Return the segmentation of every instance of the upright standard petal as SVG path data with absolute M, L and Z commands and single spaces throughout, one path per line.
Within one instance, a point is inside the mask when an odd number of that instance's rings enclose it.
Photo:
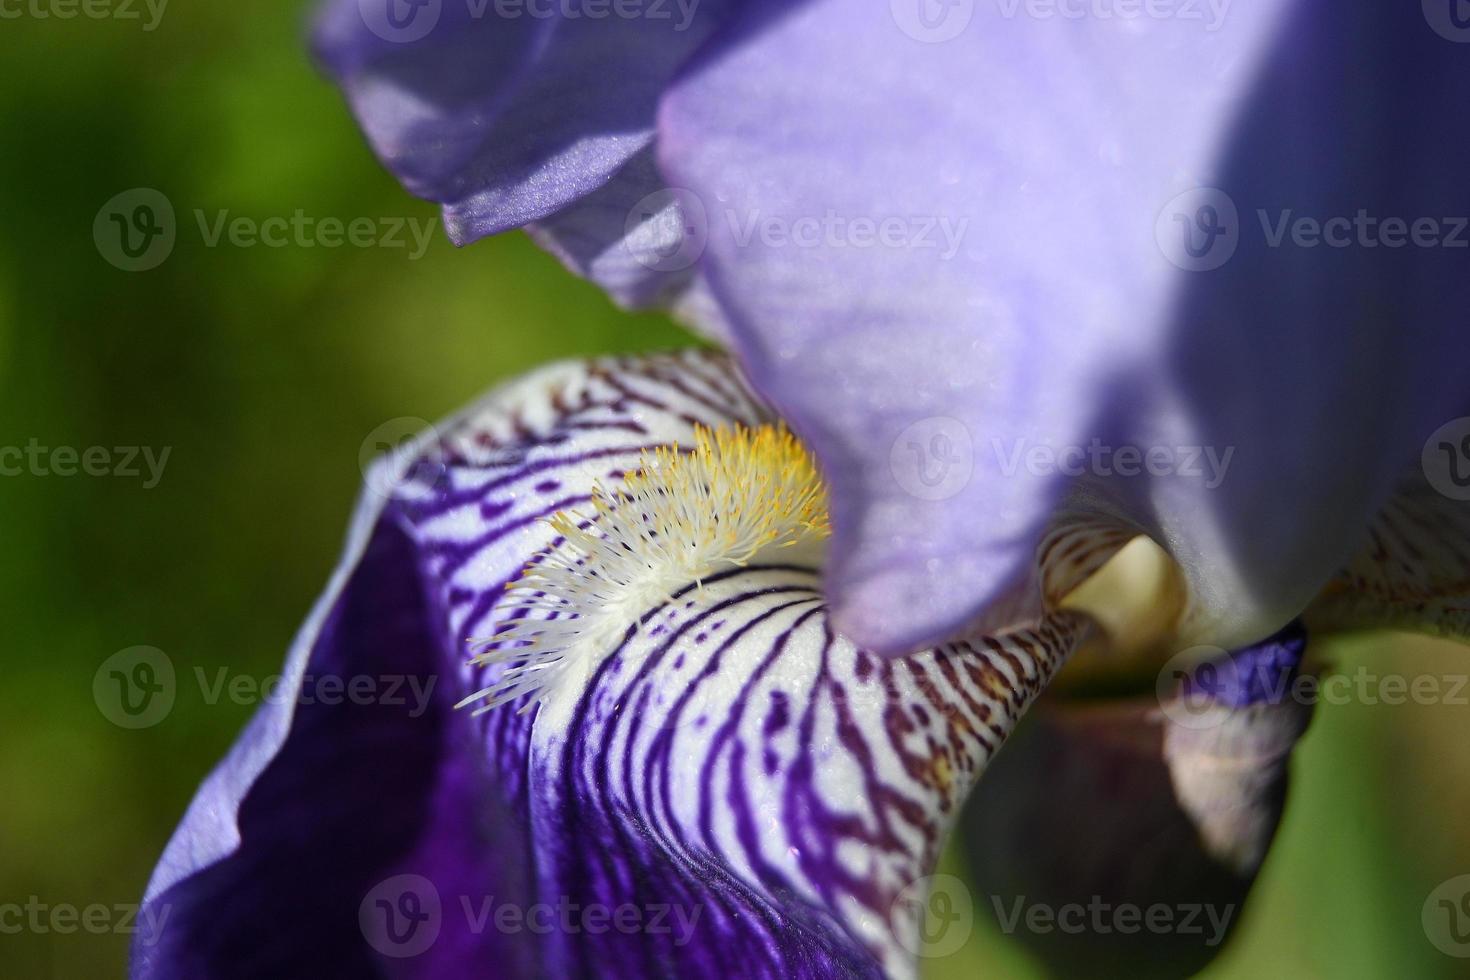
M 1345 9 L 1324 0 L 1275 0 L 1230 8 L 1218 22 L 1180 17 L 1036 17 L 1028 5 L 948 4 L 939 22 L 912 16 L 912 5 L 821 0 L 799 5 L 754 2 L 684 72 L 661 104 L 658 152 L 663 175 L 710 211 L 703 270 L 753 381 L 819 454 L 834 488 L 835 547 L 828 580 L 839 628 L 881 651 L 909 649 L 957 630 L 1026 570 L 1053 508 L 1084 474 L 1098 514 L 1155 536 L 1182 564 L 1193 602 L 1189 623 L 1200 639 L 1228 647 L 1254 642 L 1295 616 L 1340 565 L 1424 436 L 1466 403 L 1462 374 L 1449 356 L 1470 291 L 1448 216 L 1470 214 L 1470 126 L 1445 108 L 1470 93 L 1464 52 L 1430 29 L 1416 4 Z M 1416 221 L 1437 248 L 1410 244 L 1406 229 Z M 1361 212 L 1373 229 L 1338 241 Z
M 727 0 L 681 4 L 640 2 L 609 4 L 571 0 L 552 3 L 493 0 L 328 0 L 318 18 L 312 44 L 321 65 L 339 82 L 375 151 L 412 193 L 443 204 L 447 231 L 460 245 L 546 216 L 600 187 L 651 141 L 655 104 L 671 75 L 720 22 Z

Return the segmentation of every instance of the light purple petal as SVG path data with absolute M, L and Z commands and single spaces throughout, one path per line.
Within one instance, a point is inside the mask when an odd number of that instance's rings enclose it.
M 619 14 L 628 5 L 444 0 L 329 0 L 320 13 L 312 41 L 319 63 L 338 80 L 376 152 L 412 193 L 444 204 L 447 231 L 460 244 L 544 217 L 598 188 L 651 141 L 655 102 L 672 74 L 719 21 L 724 2 L 637 4 L 638 16 Z
M 701 276 L 698 264 L 706 227 L 706 217 L 697 199 L 666 187 L 654 164 L 651 147 L 639 152 L 604 186 L 527 228 L 533 238 L 574 272 L 599 284 L 617 303 L 631 310 L 665 306 L 693 329 L 716 340 L 728 340 L 721 315 Z
M 967 28 L 940 44 L 887 3 L 817 0 L 806 4 L 756 3 L 702 53 L 663 100 L 657 151 L 665 179 L 699 199 L 710 214 L 703 270 L 755 385 L 817 450 L 834 487 L 835 546 L 829 577 L 837 625 L 862 644 L 892 652 L 954 632 L 1028 570 L 1050 514 L 1074 480 L 1026 454 L 1038 446 L 1075 468 L 1072 447 L 1171 451 L 1169 475 L 1117 476 L 1125 457 L 1090 464 L 1099 513 L 1154 534 L 1182 564 L 1192 590 L 1191 626 L 1222 647 L 1252 642 L 1295 616 L 1336 569 L 1422 439 L 1464 400 L 1464 374 L 1451 356 L 1470 290 L 1462 253 L 1450 248 L 1274 247 L 1259 218 L 1356 216 L 1440 219 L 1470 213 L 1470 145 L 1463 117 L 1445 110 L 1470 94 L 1463 50 L 1430 30 L 1417 4 L 1356 7 L 1310 0 L 1234 4 L 1219 25 L 1181 18 L 1035 18 L 1022 6 L 977 4 Z M 1233 257 L 1213 270 L 1181 249 L 1185 223 L 1218 216 L 1235 231 Z M 1231 458 L 1216 484 L 1199 449 Z M 854 220 L 893 228 L 887 244 Z

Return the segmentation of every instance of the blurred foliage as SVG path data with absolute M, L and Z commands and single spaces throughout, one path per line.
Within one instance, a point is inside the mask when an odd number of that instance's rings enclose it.
M 190 679 L 195 668 L 263 678 L 277 671 L 286 645 L 332 567 L 359 479 L 358 448 L 375 426 L 397 417 L 439 418 L 499 379 L 556 357 L 687 344 L 689 338 L 662 317 L 625 315 L 517 234 L 456 251 L 437 230 L 427 254 L 413 262 L 404 249 L 206 246 L 194 212 L 264 217 L 436 218 L 434 207 L 406 196 L 372 159 L 336 92 L 313 72 L 303 51 L 305 13 L 295 1 L 257 0 L 249 4 L 170 4 L 153 32 L 137 21 L 22 17 L 0 21 L 0 121 L 7 141 L 0 166 L 0 445 L 172 447 L 161 482 L 150 490 L 128 477 L 0 477 L 0 602 L 11 649 L 0 694 L 0 903 L 113 904 L 138 901 L 152 866 L 197 785 L 248 717 L 249 706 L 205 703 Z M 1324 709 L 1298 757 L 1296 795 L 1242 936 L 1211 973 L 1214 977 L 1453 975 L 1418 925 L 1421 900 L 1439 880 L 1468 870 L 1465 707 Z M 91 699 L 93 672 L 113 652 L 140 643 L 167 651 L 182 679 L 177 706 L 161 725 L 133 732 L 109 724 Z M 105 263 L 92 239 L 93 218 L 107 199 L 132 187 L 155 187 L 174 203 L 179 238 L 170 258 L 154 270 L 130 274 Z M 116 976 L 126 955 L 124 935 L 0 933 L 0 976 Z M 933 977 L 1030 976 L 1026 959 L 981 925 L 964 951 L 928 964 Z M 1412 656 L 1374 640 L 1343 654 L 1364 660 Z M 1440 651 L 1441 670 L 1460 663 Z

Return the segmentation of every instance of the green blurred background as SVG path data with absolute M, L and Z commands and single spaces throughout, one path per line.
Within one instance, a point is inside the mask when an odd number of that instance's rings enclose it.
M 243 217 L 436 218 L 434 207 L 406 196 L 372 159 L 335 91 L 314 74 L 304 55 L 304 7 L 296 0 L 201 4 L 175 0 L 150 32 L 141 20 L 41 17 L 16 4 L 0 22 L 0 445 L 172 447 L 161 481 L 149 490 L 141 477 L 0 476 L 0 602 L 10 649 L 0 683 L 0 903 L 133 903 L 197 783 L 226 749 L 252 709 L 228 702 L 207 705 L 190 679 L 195 667 L 263 678 L 277 671 L 287 643 L 333 565 L 359 478 L 359 448 L 376 426 L 398 417 L 438 418 L 497 380 L 556 357 L 687 343 L 667 319 L 621 313 L 517 234 L 456 251 L 436 228 L 431 248 L 417 261 L 403 248 L 206 247 L 193 212 Z M 1208 975 L 1366 978 L 1464 974 L 1425 939 L 1419 909 L 1437 883 L 1470 870 L 1469 707 L 1324 707 L 1297 756 L 1295 796 L 1240 936 Z M 161 724 L 131 732 L 108 722 L 92 699 L 93 674 L 111 653 L 143 643 L 166 651 L 180 672 L 178 703 Z M 177 211 L 178 242 L 169 258 L 152 271 L 126 273 L 105 262 L 93 240 L 93 218 L 112 196 L 136 186 L 160 190 Z M 127 939 L 122 934 L 0 933 L 0 977 L 101 977 L 122 972 Z M 1457 648 L 1377 637 L 1328 650 L 1340 664 L 1444 674 L 1465 669 Z M 1032 977 L 1033 964 L 981 921 L 963 951 L 926 964 L 933 977 Z

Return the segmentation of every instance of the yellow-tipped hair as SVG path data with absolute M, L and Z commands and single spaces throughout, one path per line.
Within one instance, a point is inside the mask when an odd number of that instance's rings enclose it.
M 639 466 L 615 491 L 595 484 L 590 516 L 564 510 L 549 520 L 562 542 L 535 557 L 508 587 L 518 594 L 501 608 L 517 614 L 485 642 L 493 647 L 477 655 L 475 663 L 508 665 L 493 684 L 460 703 L 483 702 L 476 711 L 485 711 L 533 691 L 542 697 L 575 660 L 589 667 L 607 653 L 627 628 L 679 590 L 727 566 L 744 566 L 764 551 L 820 540 L 829 534 L 825 489 L 809 452 L 784 426 L 736 427 L 726 429 L 696 427 L 693 447 L 686 452 L 677 445 L 644 451 Z

